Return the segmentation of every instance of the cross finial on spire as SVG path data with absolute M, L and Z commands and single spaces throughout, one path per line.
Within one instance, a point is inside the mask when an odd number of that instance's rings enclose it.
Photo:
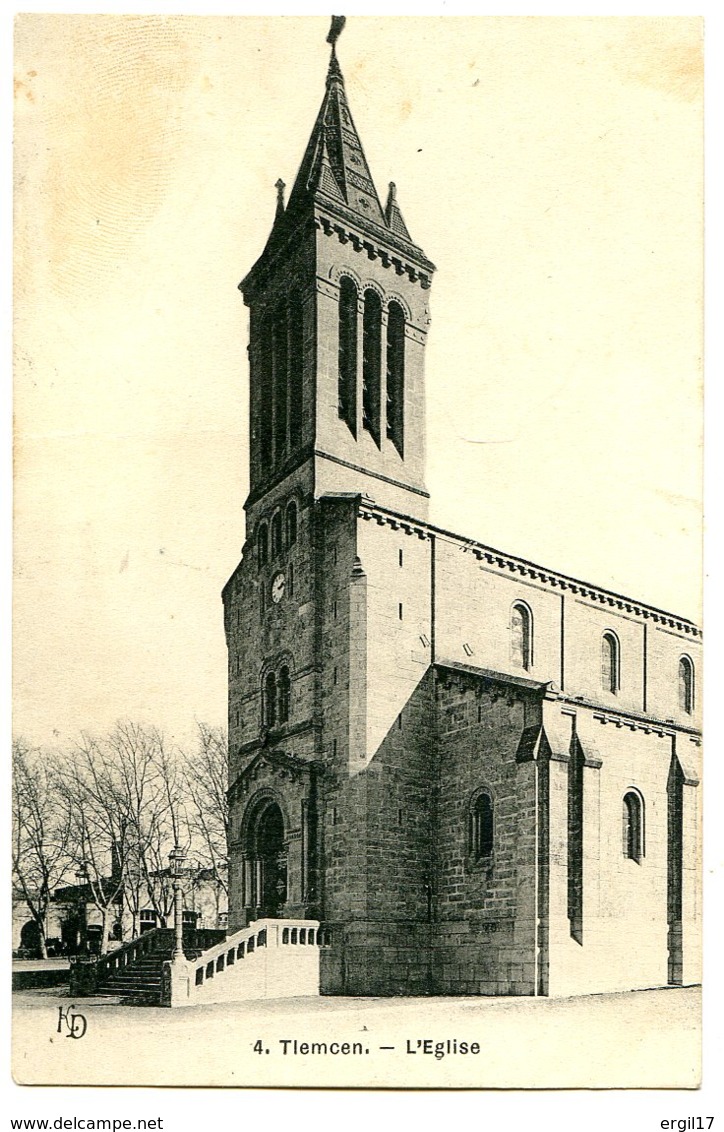
M 332 16 L 330 29 L 327 37 L 327 41 L 332 47 L 334 53 L 336 42 L 340 35 L 346 23 L 346 16 Z
M 284 195 L 285 183 L 280 177 L 275 184 L 275 187 L 277 191 L 277 215 L 283 213 L 285 209 Z

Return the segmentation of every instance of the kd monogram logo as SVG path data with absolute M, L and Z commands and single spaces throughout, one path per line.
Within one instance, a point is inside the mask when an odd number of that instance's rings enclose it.
M 57 1032 L 62 1034 L 64 1022 L 67 1030 L 66 1036 L 75 1039 L 80 1039 L 85 1035 L 87 1028 L 87 1021 L 84 1015 L 74 1012 L 76 1007 L 72 1005 L 65 1010 L 59 1006 L 59 1014 Z

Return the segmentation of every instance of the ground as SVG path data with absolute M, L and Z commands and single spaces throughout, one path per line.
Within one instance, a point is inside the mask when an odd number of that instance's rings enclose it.
M 114 999 L 71 999 L 59 988 L 40 988 L 13 994 L 13 1076 L 21 1084 L 108 1084 L 213 1086 L 274 1085 L 327 1086 L 549 1088 L 583 1087 L 696 1088 L 700 1078 L 701 996 L 699 988 L 675 988 L 563 999 L 499 998 L 315 998 L 253 1001 L 174 1010 L 124 1006 Z M 327 1043 L 328 1053 L 293 1052 L 292 1041 Z M 447 1040 L 479 1044 L 479 1053 L 447 1052 Z M 357 1043 L 370 1053 L 332 1053 L 333 1043 Z M 83 1024 L 59 1013 L 72 1007 L 86 1018 L 86 1033 L 78 1038 Z M 444 1056 L 435 1056 L 434 1046 L 442 1042 Z M 425 1053 L 424 1041 L 431 1040 L 433 1052 Z

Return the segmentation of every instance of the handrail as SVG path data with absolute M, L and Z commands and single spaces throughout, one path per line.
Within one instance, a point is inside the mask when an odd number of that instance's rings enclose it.
M 229 936 L 220 944 L 203 953 L 195 962 L 195 974 L 193 986 L 197 988 L 262 947 L 309 946 L 326 947 L 331 945 L 331 933 L 316 920 L 264 919 L 252 923 Z
M 174 928 L 155 928 L 143 933 L 134 939 L 127 942 L 107 954 L 91 958 L 99 980 L 133 963 L 146 954 L 173 949 L 175 936 Z M 227 934 L 222 929 L 208 929 L 188 928 L 183 934 L 184 951 L 206 951 L 205 945 L 216 937 L 217 942 L 223 942 Z M 71 963 L 87 961 L 85 956 L 71 957 Z M 211 946 L 218 945 L 212 942 Z

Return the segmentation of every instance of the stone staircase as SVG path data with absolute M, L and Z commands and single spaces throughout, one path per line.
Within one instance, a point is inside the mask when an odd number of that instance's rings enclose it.
M 125 1001 L 132 1002 L 141 1005 L 161 1005 L 162 971 L 164 961 L 171 959 L 172 949 L 167 950 L 159 950 L 145 956 L 141 956 L 129 965 L 111 971 L 99 984 L 96 993 L 102 996 L 119 996 Z
M 164 963 L 172 958 L 174 946 L 174 933 L 172 929 L 155 929 L 97 959 L 91 960 L 80 958 L 71 961 L 71 993 L 81 996 L 90 995 L 120 997 L 125 1003 L 141 1005 L 162 1005 L 162 976 Z M 223 941 L 227 935 L 224 931 L 188 929 L 183 934 L 184 955 L 187 961 L 194 961 L 207 950 Z
M 74 996 L 114 996 L 129 1004 L 156 1006 L 187 1006 L 261 998 L 279 998 L 318 995 L 320 991 L 320 952 L 331 945 L 331 933 L 314 920 L 262 919 L 229 936 L 223 931 L 188 930 L 183 937 L 183 956 L 171 963 L 174 947 L 174 932 L 170 929 L 156 929 L 95 960 L 77 957 L 71 964 L 70 992 Z

